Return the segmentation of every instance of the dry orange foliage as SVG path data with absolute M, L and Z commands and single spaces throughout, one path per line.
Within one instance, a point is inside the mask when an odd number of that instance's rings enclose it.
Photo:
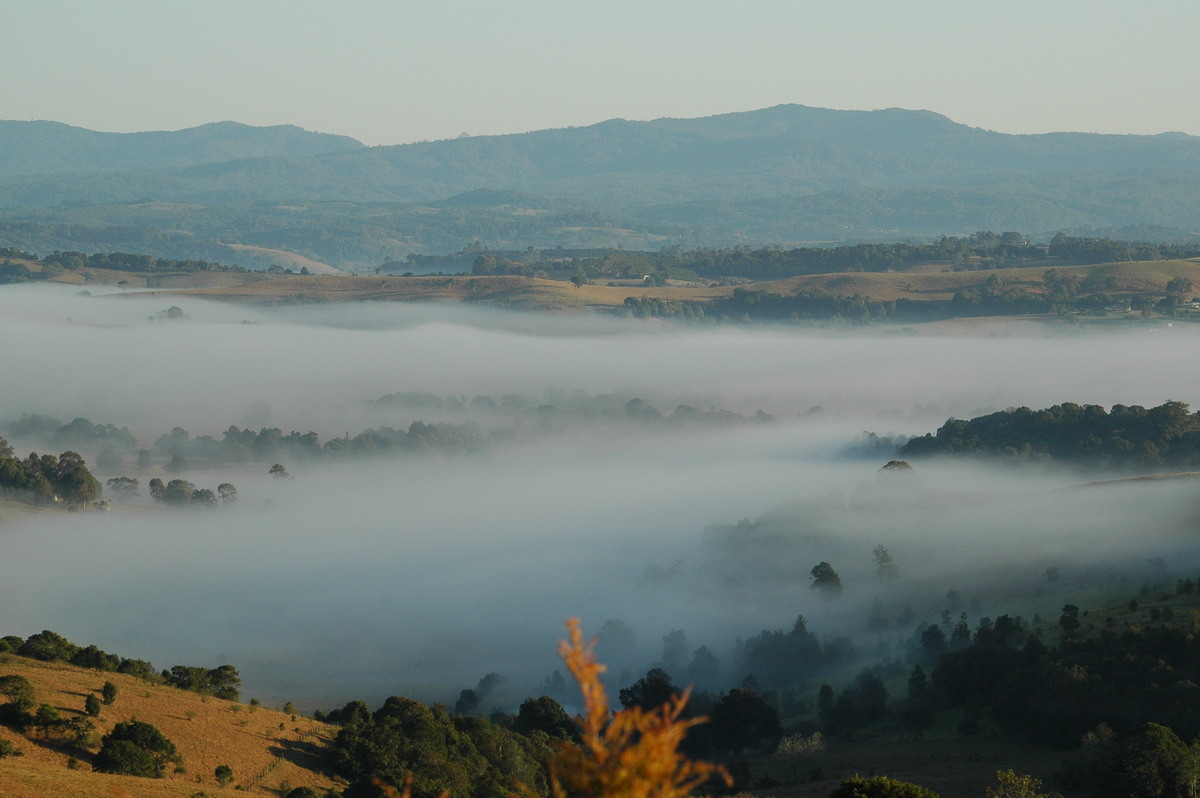
M 638 707 L 610 714 L 607 695 L 599 676 L 606 668 L 594 658 L 594 641 L 585 644 L 577 618 L 567 620 L 569 639 L 561 642 L 559 649 L 567 667 L 580 685 L 585 713 L 578 721 L 583 735 L 581 745 L 565 744 L 559 750 L 551 766 L 551 783 L 555 798 L 681 798 L 714 776 L 729 782 L 728 774 L 718 765 L 689 760 L 678 751 L 689 728 L 704 722 L 703 718 L 681 719 L 690 690 L 654 711 L 646 711 Z

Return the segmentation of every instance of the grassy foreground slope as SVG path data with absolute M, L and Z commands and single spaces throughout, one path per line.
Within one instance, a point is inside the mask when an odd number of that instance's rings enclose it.
M 0 727 L 0 740 L 8 740 L 23 752 L 23 756 L 0 759 L 0 795 L 12 798 L 92 798 L 99 795 L 135 796 L 142 798 L 206 795 L 282 794 L 281 789 L 308 786 L 324 791 L 336 783 L 323 773 L 320 752 L 335 730 L 310 718 L 213 698 L 167 686 L 150 684 L 129 675 L 95 671 L 57 662 L 42 662 L 10 654 L 0 655 L 0 675 L 16 674 L 25 677 L 34 687 L 36 703 L 54 705 L 66 719 L 82 715 L 85 699 L 90 693 L 98 696 L 106 680 L 118 687 L 116 699 L 95 718 L 97 740 L 120 722 L 134 719 L 152 724 L 177 746 L 186 772 L 170 773 L 162 780 L 94 773 L 91 766 L 94 751 L 85 754 L 73 747 Z M 234 781 L 222 789 L 213 773 L 220 764 L 233 768 Z M 75 770 L 67 766 L 72 756 L 79 760 Z

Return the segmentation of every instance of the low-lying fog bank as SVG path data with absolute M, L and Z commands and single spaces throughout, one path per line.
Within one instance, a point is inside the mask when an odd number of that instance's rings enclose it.
M 576 391 L 639 397 L 667 413 L 680 403 L 771 415 L 774 421 L 723 426 L 568 425 L 473 454 L 429 454 L 343 462 L 286 463 L 294 479 L 271 479 L 262 463 L 182 474 L 198 485 L 237 484 L 239 502 L 209 511 L 115 508 L 111 513 L 49 513 L 0 529 L 0 634 L 29 635 L 44 629 L 158 666 L 234 664 L 242 671 L 245 697 L 325 707 L 397 693 L 450 702 L 490 671 L 502 674 L 515 695 L 532 691 L 556 668 L 555 645 L 567 615 L 580 615 L 589 634 L 618 618 L 636 634 L 636 643 L 608 658 L 635 678 L 662 655 L 664 634 L 683 628 L 690 650 L 706 644 L 735 684 L 734 643 L 764 629 L 789 629 L 802 612 L 818 636 L 851 635 L 861 647 L 891 655 L 919 621 L 936 621 L 946 608 L 980 615 L 1056 613 L 1070 596 L 1109 586 L 1135 591 L 1163 568 L 1194 569 L 1195 484 L 1168 482 L 1073 490 L 1080 475 L 1013 472 L 959 464 L 916 463 L 919 481 L 893 480 L 877 472 L 886 458 L 852 459 L 843 452 L 862 430 L 919 435 L 946 419 L 1016 405 L 1194 402 L 1197 383 L 1182 365 L 1197 340 L 1189 327 L 1145 329 L 1121 335 L 1064 335 L 964 338 L 737 328 L 676 329 L 606 318 L 535 317 L 450 306 L 321 306 L 269 311 L 153 296 L 87 297 L 39 287 L 0 288 L 0 370 L 0 422 L 35 413 L 127 426 L 145 447 L 174 426 L 218 437 L 229 425 L 255 422 L 330 436 L 422 416 L 419 408 L 380 409 L 372 400 L 404 390 L 454 398 L 517 393 L 540 400 Z M 846 589 L 838 601 L 823 601 L 809 586 L 809 570 L 823 560 L 837 568 Z M 871 551 L 881 544 L 893 555 L 901 578 L 880 585 Z M 171 479 L 160 461 L 132 473 L 145 485 L 153 475 Z M 889 625 L 867 629 L 876 598 L 886 609 Z M 157 317 L 174 304 L 187 318 Z

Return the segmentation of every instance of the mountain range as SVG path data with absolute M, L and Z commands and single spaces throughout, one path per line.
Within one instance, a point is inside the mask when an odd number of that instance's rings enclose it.
M 1049 235 L 1059 231 L 1096 233 L 1152 225 L 1167 237 L 1189 237 L 1200 228 L 1200 138 L 1174 132 L 1151 136 L 1062 133 L 1010 135 L 968 127 L 932 112 L 904 110 L 848 111 L 786 105 L 697 119 L 612 120 L 585 127 L 378 147 L 288 126 L 257 128 L 225 122 L 174 132 L 104 134 L 47 122 L 0 122 L 0 244 L 31 249 L 119 250 L 261 265 L 273 249 L 295 252 L 343 268 L 364 268 L 411 254 L 455 251 L 475 240 L 490 248 L 612 246 L 643 248 L 779 244 L 939 237 L 990 229 Z

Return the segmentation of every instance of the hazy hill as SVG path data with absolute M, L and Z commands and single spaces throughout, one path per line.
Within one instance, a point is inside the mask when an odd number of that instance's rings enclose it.
M 1174 133 L 1151 136 L 1081 134 L 1008 135 L 969 127 L 924 110 L 839 111 L 786 104 L 762 110 L 694 119 L 612 120 L 590 126 L 369 148 L 347 139 L 282 128 L 251 128 L 225 123 L 171 133 L 108 135 L 48 124 L 44 145 L 0 131 L 0 244 L 46 252 L 53 249 L 120 250 L 263 266 L 249 250 L 228 250 L 227 243 L 292 252 L 341 268 L 362 268 L 414 254 L 454 252 L 475 238 L 491 248 L 623 246 L 629 248 L 900 239 L 1008 230 L 1036 233 L 1106 231 L 1133 225 L 1165 225 L 1184 237 L 1200 229 L 1200 138 Z M 36 150 L 68 134 L 92 142 L 88 147 L 58 147 L 57 161 Z
M 113 168 L 154 170 L 155 174 L 84 180 L 85 195 L 100 201 L 134 201 L 153 193 L 158 200 L 210 202 L 293 197 L 314 200 L 379 201 L 426 201 L 483 188 L 524 191 L 550 196 L 575 196 L 622 206 L 810 194 L 839 189 L 974 185 L 1000 179 L 1101 170 L 1108 173 L 1157 168 L 1195 172 L 1200 168 L 1200 138 L 1181 135 L 1125 136 L 1070 133 L 1014 136 L 967 127 L 925 110 L 843 111 L 788 105 L 698 119 L 612 120 L 586 127 L 365 148 L 350 140 L 289 129 L 315 148 L 322 142 L 324 154 L 287 147 L 233 150 L 253 130 L 271 142 L 283 136 L 279 128 L 258 129 L 235 125 L 245 136 L 220 135 L 232 122 L 170 133 L 90 134 L 119 152 L 135 153 L 143 140 L 141 160 L 109 158 Z M 11 192 L 9 204 L 53 204 L 73 187 L 57 181 L 24 186 Z M 174 136 L 193 153 L 187 166 L 167 170 L 167 143 Z M 218 145 L 229 144 L 223 159 Z M 73 160 L 84 164 L 86 152 Z
M 0 121 L 0 173 L 6 178 L 66 174 L 81 175 L 119 171 L 172 168 L 261 157 L 303 158 L 330 152 L 364 148 L 361 143 L 349 137 L 311 132 L 289 125 L 254 127 L 233 122 L 212 123 L 182 130 L 129 133 L 98 132 L 51 121 Z

